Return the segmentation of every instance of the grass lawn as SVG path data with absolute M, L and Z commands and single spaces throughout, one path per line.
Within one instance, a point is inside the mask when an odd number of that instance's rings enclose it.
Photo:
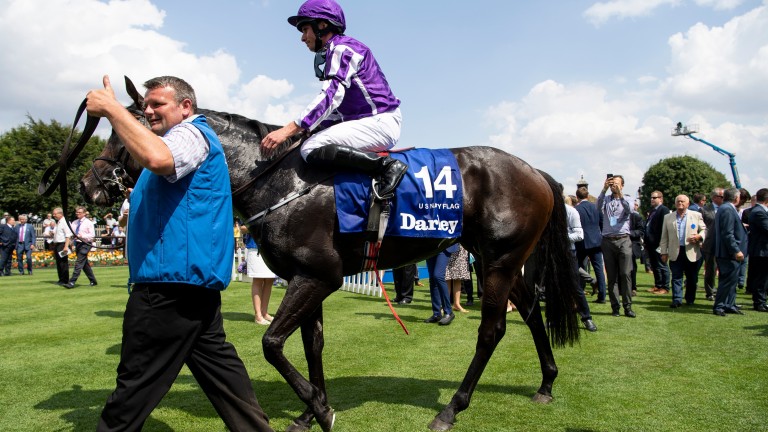
M 554 403 L 541 406 L 530 401 L 541 380 L 538 361 L 529 331 L 518 314 L 509 314 L 507 332 L 479 383 L 470 407 L 458 416 L 455 431 L 768 431 L 768 314 L 751 311 L 751 299 L 740 291 L 738 302 L 744 306 L 745 316 L 716 317 L 701 292 L 696 305 L 675 310 L 668 308 L 670 297 L 647 294 L 653 278 L 639 273 L 640 291 L 635 301 L 636 319 L 610 317 L 610 304 L 591 305 L 598 333 L 584 334 L 579 345 L 554 351 L 560 372 L 553 389 Z M 55 285 L 55 269 L 38 269 L 34 276 L 0 277 L 0 431 L 93 431 L 104 402 L 113 389 L 120 346 L 122 317 L 126 299 L 127 267 L 95 268 L 99 286 L 66 290 Z M 325 302 L 325 369 L 330 402 L 337 412 L 335 431 L 423 431 L 459 386 L 473 354 L 480 315 L 476 305 L 446 328 L 420 322 L 431 314 L 427 288 L 418 288 L 413 304 L 397 308 L 412 334 L 406 337 L 381 299 L 338 291 Z M 283 430 L 304 408 L 288 385 L 263 358 L 260 339 L 266 328 L 253 323 L 249 284 L 234 281 L 223 295 L 223 314 L 228 338 L 235 345 L 249 372 L 257 395 L 275 430 Z M 224 431 L 225 427 L 186 368 L 145 425 L 145 431 Z M 306 369 L 298 333 L 289 339 L 286 354 L 302 370 Z M 276 288 L 271 303 L 276 306 L 286 290 Z

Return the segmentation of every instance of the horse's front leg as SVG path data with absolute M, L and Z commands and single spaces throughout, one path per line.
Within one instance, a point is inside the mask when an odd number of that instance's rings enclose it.
M 482 374 L 496 347 L 505 334 L 506 330 L 506 311 L 507 301 L 510 284 L 510 277 L 500 269 L 492 270 L 484 269 L 484 293 L 482 299 L 481 322 L 479 329 L 475 355 L 459 388 L 450 401 L 429 425 L 430 430 L 437 431 L 445 431 L 452 428 L 457 414 L 466 409 L 469 405 L 471 397 Z
M 322 305 L 320 305 L 312 316 L 305 322 L 301 326 L 301 332 L 305 355 L 307 361 L 310 381 L 320 392 L 320 398 L 323 404 L 327 404 L 327 397 L 324 378 L 322 359 L 322 352 L 324 344 L 322 313 Z M 311 426 L 311 422 L 314 417 L 313 411 L 308 407 L 302 414 L 294 420 L 292 424 L 288 427 L 286 432 L 299 432 L 308 431 Z
M 320 308 L 323 300 L 337 288 L 318 280 L 296 275 L 290 282 L 285 296 L 272 323 L 268 328 L 262 340 L 264 354 L 267 361 L 274 366 L 305 404 L 317 420 L 322 429 L 327 432 L 332 429 L 335 416 L 333 409 L 327 404 L 324 387 L 322 364 L 318 357 L 322 349 L 322 324 L 317 318 L 321 316 Z M 306 352 L 310 370 L 314 382 L 322 384 L 322 388 L 304 378 L 284 355 L 285 340 L 298 328 L 306 323 L 317 323 L 321 325 L 310 331 L 313 337 L 304 337 L 306 350 L 308 339 L 311 343 L 311 352 Z M 305 413 L 296 420 L 308 424 L 307 420 L 312 418 Z M 317 334 L 320 334 L 319 344 L 317 340 Z M 303 337 L 306 331 L 302 328 Z

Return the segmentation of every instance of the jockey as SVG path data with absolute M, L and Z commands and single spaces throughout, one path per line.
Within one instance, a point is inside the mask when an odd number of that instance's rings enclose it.
M 261 146 L 269 151 L 297 133 L 308 130 L 311 134 L 301 146 L 301 154 L 306 162 L 331 168 L 358 170 L 380 178 L 380 183 L 375 183 L 374 192 L 380 199 L 389 197 L 401 181 L 407 169 L 407 165 L 388 156 L 379 156 L 376 152 L 391 149 L 399 139 L 401 126 L 400 102 L 393 94 L 384 75 L 369 48 L 355 39 L 345 35 L 346 24 L 343 11 L 339 4 L 332 0 L 307 0 L 301 5 L 296 16 L 288 17 L 288 22 L 302 33 L 302 40 L 315 55 L 315 74 L 323 83 L 322 91 L 305 109 L 298 119 L 268 134 L 262 141 Z

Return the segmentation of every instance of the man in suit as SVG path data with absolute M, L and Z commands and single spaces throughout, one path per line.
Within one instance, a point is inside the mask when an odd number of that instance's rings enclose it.
M 651 194 L 651 209 L 647 218 L 644 242 L 648 253 L 651 268 L 654 275 L 654 287 L 649 291 L 655 294 L 667 294 L 669 291 L 669 270 L 666 264 L 661 261 L 661 255 L 657 250 L 660 244 L 664 216 L 670 213 L 669 209 L 663 205 L 663 194 L 659 191 L 653 191 Z
M 0 271 L 5 276 L 11 276 L 12 255 L 17 243 L 17 239 L 16 232 L 14 228 L 15 222 L 15 218 L 9 215 L 5 217 L 5 222 L 0 225 Z
M 718 209 L 715 220 L 715 255 L 719 272 L 718 286 L 713 311 L 714 315 L 723 316 L 729 313 L 734 314 L 743 314 L 735 303 L 740 264 L 745 258 L 748 250 L 746 230 L 741 222 L 740 218 L 735 206 L 739 204 L 740 192 L 735 187 L 724 190 L 723 203 Z
M 715 244 L 714 235 L 710 235 L 705 238 L 703 246 L 704 264 L 705 271 L 704 274 L 704 287 L 707 300 L 714 301 L 716 265 L 714 246 Z M 705 225 L 709 227 L 711 234 L 714 229 L 716 213 L 723 201 L 724 188 L 714 188 L 710 196 L 711 202 L 703 206 L 701 212 Z
M 742 223 L 745 227 L 749 236 L 750 229 L 749 224 L 749 215 L 752 209 L 755 205 L 755 196 L 750 196 L 747 191 L 748 190 L 742 188 L 741 200 L 742 204 L 739 210 Z M 749 285 L 750 281 L 748 275 L 748 268 L 750 259 L 748 254 L 745 260 L 740 265 L 740 272 L 738 285 L 738 289 L 746 288 L 745 291 L 746 294 L 752 294 L 752 291 Z
M 749 216 L 748 253 L 750 260 L 750 264 L 748 268 L 748 288 L 752 291 L 754 309 L 760 312 L 768 312 L 768 305 L 766 305 L 766 297 L 768 290 L 768 188 L 763 188 L 757 191 L 755 198 L 755 204 L 751 209 Z
M 28 218 L 26 214 L 19 215 L 19 222 L 14 228 L 18 238 L 16 249 L 19 274 L 24 275 L 24 257 L 26 254 L 27 271 L 29 275 L 32 275 L 32 269 L 33 271 L 31 253 L 35 250 L 36 238 L 36 233 L 34 228 L 31 224 L 27 223 Z
M 700 213 L 688 209 L 690 201 L 686 195 L 678 195 L 675 200 L 676 212 L 667 214 L 663 219 L 662 232 L 660 246 L 661 260 L 666 264 L 669 260 L 669 265 L 672 275 L 672 301 L 671 308 L 677 308 L 681 306 L 683 297 L 682 290 L 684 276 L 686 281 L 685 300 L 686 304 L 691 306 L 694 302 L 698 279 L 699 264 L 702 258 L 700 246 L 706 236 L 707 228 Z
M 595 303 L 605 303 L 606 295 L 606 286 L 603 262 L 603 255 L 601 247 L 602 241 L 602 216 L 596 205 L 588 200 L 589 192 L 586 187 L 582 186 L 576 190 L 576 196 L 579 201 L 574 207 L 578 213 L 581 224 L 584 234 L 584 239 L 575 243 L 578 264 L 582 269 L 587 270 L 586 259 L 588 258 L 595 272 L 595 277 L 597 285 L 598 296 Z M 583 278 L 580 282 L 582 291 L 586 286 Z
M 393 269 L 392 271 L 396 296 L 393 301 L 398 304 L 409 304 L 412 302 L 414 290 L 414 286 L 418 272 L 416 264 L 410 264 L 402 267 Z
M 698 193 L 693 195 L 693 200 L 689 207 L 689 210 L 696 211 L 700 213 L 701 213 L 701 209 L 703 208 L 706 203 L 706 195 L 701 193 Z
M 632 270 L 631 274 L 632 292 L 632 296 L 636 295 L 637 287 L 637 259 L 640 259 L 644 263 L 645 261 L 643 257 L 643 241 L 645 230 L 645 224 L 643 218 L 637 210 L 639 206 L 635 201 L 633 209 L 630 215 L 630 237 L 632 245 Z

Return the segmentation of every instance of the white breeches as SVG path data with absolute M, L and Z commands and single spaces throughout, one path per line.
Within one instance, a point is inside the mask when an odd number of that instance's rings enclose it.
M 346 146 L 365 151 L 374 152 L 388 150 L 395 146 L 400 137 L 401 125 L 401 114 L 399 108 L 393 111 L 356 120 L 344 121 L 310 136 L 301 146 L 301 155 L 306 160 L 308 154 L 320 147 L 333 144 Z

